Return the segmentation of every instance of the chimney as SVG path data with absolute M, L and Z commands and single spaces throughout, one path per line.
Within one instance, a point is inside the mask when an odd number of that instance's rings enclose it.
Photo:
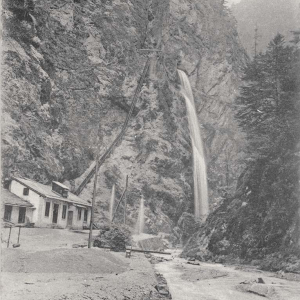
M 3 182 L 3 186 L 4 188 L 9 190 L 10 185 L 11 181 L 11 179 L 9 178 L 5 178 Z

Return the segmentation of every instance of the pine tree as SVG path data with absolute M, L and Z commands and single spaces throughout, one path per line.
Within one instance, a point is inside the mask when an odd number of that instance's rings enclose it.
M 243 85 L 237 101 L 239 109 L 236 115 L 239 124 L 247 135 L 249 155 L 250 159 L 246 164 L 246 168 L 239 180 L 237 197 L 248 203 L 247 208 L 242 213 L 239 209 L 235 224 L 242 224 L 236 228 L 228 226 L 231 235 L 238 239 L 233 242 L 241 245 L 240 256 L 252 258 L 287 249 L 292 249 L 293 245 L 299 250 L 299 235 L 293 232 L 294 220 L 298 219 L 300 187 L 299 183 L 300 153 L 300 59 L 299 40 L 296 36 L 291 46 L 285 44 L 283 36 L 277 35 L 269 44 L 265 52 L 259 54 L 251 61 L 247 65 L 244 70 Z M 241 227 L 245 228 L 241 233 Z M 241 236 L 246 238 L 241 240 Z
M 239 108 L 236 116 L 240 125 L 246 133 L 249 141 L 249 153 L 252 153 L 252 158 L 259 157 L 264 157 L 285 151 L 287 147 L 292 147 L 291 144 L 295 140 L 290 131 L 289 119 L 293 118 L 294 107 L 295 105 L 294 101 L 296 90 L 296 77 L 291 71 L 295 62 L 297 50 L 293 47 L 284 45 L 286 44 L 282 35 L 278 34 L 269 44 L 265 53 L 260 53 L 251 61 L 246 66 L 244 70 L 243 84 L 240 95 L 237 100 Z

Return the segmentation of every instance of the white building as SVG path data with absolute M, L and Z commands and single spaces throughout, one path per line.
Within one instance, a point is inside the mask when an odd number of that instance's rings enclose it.
M 34 227 L 72 228 L 77 229 L 81 229 L 89 226 L 91 214 L 91 204 L 75 195 L 70 192 L 68 187 L 58 182 L 53 181 L 51 186 L 42 184 L 29 179 L 17 177 L 12 177 L 11 181 L 8 187 L 9 191 L 23 200 L 28 203 L 32 205 L 25 208 L 20 208 L 23 206 L 18 205 L 19 215 L 23 216 L 25 211 L 25 217 L 18 217 L 18 222 L 14 216 L 16 213 L 9 203 L 2 203 L 4 206 L 4 219 L 8 217 L 11 210 L 11 220 L 7 220 L 15 223 L 34 223 Z
M 32 219 L 33 212 L 34 208 L 32 204 L 9 192 L 8 190 L 1 188 L 1 196 L 2 210 L 4 213 L 3 221 L 15 224 L 29 224 Z

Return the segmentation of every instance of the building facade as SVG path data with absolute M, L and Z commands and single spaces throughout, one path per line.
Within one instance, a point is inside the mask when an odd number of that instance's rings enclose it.
M 32 205 L 32 212 L 28 211 L 27 218 L 29 223 L 34 223 L 35 227 L 69 228 L 78 229 L 89 227 L 91 215 L 91 204 L 75 195 L 70 192 L 68 187 L 58 182 L 53 181 L 51 186 L 42 184 L 29 179 L 17 177 L 12 177 L 9 186 L 9 191 L 13 194 Z
M 7 190 L 2 188 L 1 191 L 1 201 L 2 205 L 3 219 L 5 222 L 12 223 L 17 225 L 21 225 L 30 224 L 32 219 L 34 209 L 35 209 L 33 205 L 30 203 L 11 193 Z

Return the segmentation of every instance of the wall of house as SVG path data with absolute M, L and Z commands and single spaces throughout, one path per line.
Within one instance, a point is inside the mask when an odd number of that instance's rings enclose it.
M 91 210 L 90 208 L 86 208 L 88 209 L 88 217 L 87 222 L 84 222 L 84 208 L 82 208 L 81 218 L 79 221 L 78 216 L 78 207 L 67 202 L 59 200 L 50 199 L 46 198 L 47 199 L 43 199 L 42 212 L 42 214 L 39 219 L 42 220 L 42 224 L 39 224 L 39 226 L 44 227 L 45 225 L 48 227 L 57 227 L 64 228 L 68 227 L 76 229 L 82 229 L 83 227 L 87 227 L 90 222 Z M 57 223 L 53 223 L 54 204 L 58 204 L 59 205 Z M 69 211 L 72 211 L 73 213 L 72 225 L 68 226 L 68 215 Z M 46 202 L 50 202 L 50 204 L 49 217 L 46 217 L 45 214 L 46 206 Z M 64 220 L 62 217 L 63 209 L 63 205 L 67 205 L 67 207 L 66 216 Z
M 35 209 L 32 214 L 32 221 L 30 222 L 37 224 L 39 220 L 39 216 L 41 215 L 41 203 L 43 198 L 38 194 L 35 192 L 31 190 L 29 190 L 29 194 L 27 195 L 23 195 L 23 191 L 25 187 L 25 186 L 14 180 L 13 179 L 10 185 L 10 191 L 21 198 L 29 202 L 34 205 Z
M 91 208 L 90 207 L 84 208 L 80 207 L 82 210 L 81 214 L 81 218 L 80 220 L 78 219 L 79 211 L 77 206 L 73 205 L 72 205 L 68 207 L 68 212 L 71 211 L 73 212 L 73 217 L 72 224 L 71 228 L 78 229 L 85 227 L 88 227 L 90 223 L 91 212 Z M 88 217 L 86 222 L 84 222 L 84 209 L 88 209 Z
M 18 222 L 19 214 L 19 206 L 12 206 L 11 219 L 10 221 L 16 224 L 20 224 Z M 25 222 L 26 223 L 20 223 L 23 225 L 27 224 L 28 223 L 32 223 L 33 213 L 34 209 L 30 207 L 26 207 Z M 5 206 L 3 203 L 2 208 L 3 216 L 1 217 L 4 217 L 5 210 Z

